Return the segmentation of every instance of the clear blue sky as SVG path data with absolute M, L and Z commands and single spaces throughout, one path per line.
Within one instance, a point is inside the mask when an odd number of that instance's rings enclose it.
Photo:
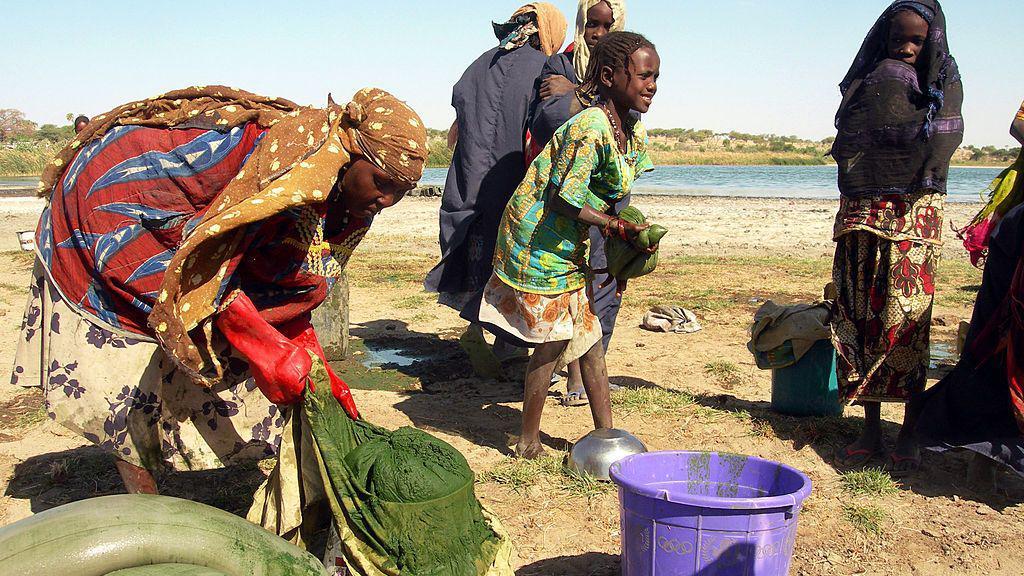
M 186 85 L 220 83 L 288 98 L 304 104 L 323 104 L 329 90 L 341 102 L 362 86 L 375 85 L 391 90 L 413 106 L 431 127 L 446 128 L 455 116 L 450 106 L 451 86 L 475 57 L 495 44 L 489 21 L 505 19 L 521 2 L 501 0 L 262 1 L 238 2 L 180 0 L 173 3 L 101 0 L 90 2 L 13 0 L 4 4 L 3 46 L 0 52 L 0 108 L 19 108 L 38 123 L 63 123 L 66 112 L 97 114 L 121 103 Z M 662 60 L 662 82 L 646 123 L 650 127 L 682 127 L 798 135 L 817 139 L 833 134 L 832 119 L 839 100 L 837 86 L 872 22 L 888 3 L 883 0 L 628 0 L 628 29 L 643 33 L 657 44 Z M 965 85 L 966 144 L 1009 146 L 1008 124 L 1024 96 L 1024 43 L 1014 31 L 1021 13 L 1020 0 L 945 0 L 951 50 L 959 62 Z M 555 0 L 572 23 L 576 1 Z

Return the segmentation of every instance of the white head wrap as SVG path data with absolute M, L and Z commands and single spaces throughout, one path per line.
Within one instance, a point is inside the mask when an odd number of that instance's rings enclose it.
M 626 13 L 624 0 L 580 0 L 576 21 L 576 29 L 574 39 L 573 64 L 578 78 L 582 80 L 586 72 L 590 57 L 590 50 L 584 40 L 585 26 L 589 9 L 602 2 L 607 3 L 611 8 L 614 20 L 610 32 L 622 31 L 625 25 Z

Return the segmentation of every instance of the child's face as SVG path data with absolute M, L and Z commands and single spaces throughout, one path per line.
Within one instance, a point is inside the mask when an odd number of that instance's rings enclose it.
M 620 68 L 612 72 L 606 66 L 603 80 L 608 88 L 610 99 L 616 103 L 625 105 L 640 113 L 646 113 L 649 109 L 654 96 L 657 91 L 657 81 L 660 74 L 660 58 L 655 49 L 643 47 L 630 54 L 628 70 Z
M 607 2 L 602 2 L 597 3 L 587 11 L 583 37 L 586 44 L 591 50 L 595 47 L 598 41 L 610 32 L 611 28 L 614 23 L 614 15 L 610 6 Z
M 916 64 L 925 42 L 929 31 L 929 26 L 926 20 L 913 11 L 905 10 L 898 12 L 891 18 L 889 28 L 889 35 L 887 43 L 888 58 L 899 60 L 913 66 Z

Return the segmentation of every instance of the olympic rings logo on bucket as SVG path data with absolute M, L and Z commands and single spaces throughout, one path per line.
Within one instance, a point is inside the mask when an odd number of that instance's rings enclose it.
M 674 538 L 669 540 L 667 537 L 662 536 L 658 538 L 658 547 L 665 552 L 671 552 L 680 555 L 688 555 L 694 552 L 694 545 L 690 542 L 682 541 L 682 542 Z

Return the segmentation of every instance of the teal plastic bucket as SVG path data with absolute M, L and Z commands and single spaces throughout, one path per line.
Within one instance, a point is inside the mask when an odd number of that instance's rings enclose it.
M 836 369 L 836 355 L 830 340 L 819 340 L 798 361 L 790 365 L 772 370 L 772 385 L 771 404 L 772 410 L 784 414 L 799 416 L 840 416 L 844 409 L 839 397 Z

